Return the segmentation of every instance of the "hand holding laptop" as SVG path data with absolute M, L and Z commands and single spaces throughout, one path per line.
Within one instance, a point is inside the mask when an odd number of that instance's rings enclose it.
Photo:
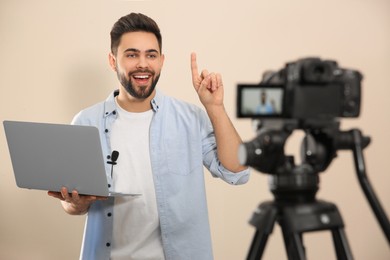
M 80 215 L 84 214 L 88 211 L 89 207 L 94 201 L 101 200 L 105 200 L 108 198 L 107 197 L 88 195 L 80 195 L 77 190 L 73 190 L 70 194 L 66 187 L 62 187 L 61 191 L 59 192 L 52 191 L 48 191 L 48 195 L 50 196 L 61 200 L 64 206 L 66 212 L 72 215 Z

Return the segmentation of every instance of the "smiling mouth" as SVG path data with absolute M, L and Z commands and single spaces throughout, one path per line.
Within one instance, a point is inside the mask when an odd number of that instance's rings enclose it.
M 133 78 L 138 79 L 142 79 L 140 80 L 145 79 L 149 79 L 150 77 L 150 75 L 133 75 Z
M 141 84 L 147 83 L 152 76 L 151 74 L 133 74 L 132 77 L 135 81 Z

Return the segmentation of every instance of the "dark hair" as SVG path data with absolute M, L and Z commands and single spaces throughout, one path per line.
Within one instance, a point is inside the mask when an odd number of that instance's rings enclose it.
M 160 53 L 162 49 L 162 38 L 159 27 L 155 21 L 147 16 L 140 13 L 131 13 L 127 15 L 120 18 L 114 25 L 110 33 L 111 39 L 111 52 L 116 55 L 119 43 L 120 43 L 121 37 L 124 33 L 131 32 L 148 32 L 153 33 L 156 37 L 159 45 Z

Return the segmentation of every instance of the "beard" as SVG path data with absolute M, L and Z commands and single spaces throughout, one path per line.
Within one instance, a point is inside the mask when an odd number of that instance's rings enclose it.
M 145 99 L 149 97 L 153 92 L 157 84 L 160 77 L 159 73 L 156 77 L 154 72 L 148 70 L 146 71 L 140 71 L 130 72 L 128 75 L 128 80 L 126 77 L 124 73 L 119 72 L 119 69 L 117 72 L 118 81 L 119 80 L 121 84 L 129 94 L 135 98 L 140 99 Z M 132 74 L 136 73 L 140 73 L 138 72 L 147 72 L 151 74 L 152 76 L 152 81 L 150 85 L 151 86 L 146 85 L 142 85 L 138 87 L 138 89 L 134 87 L 133 83 L 131 82 Z

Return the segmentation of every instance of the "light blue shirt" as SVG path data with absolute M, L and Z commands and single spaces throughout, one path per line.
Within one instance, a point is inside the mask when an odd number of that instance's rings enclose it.
M 256 114 L 271 114 L 275 112 L 275 111 L 272 105 L 268 103 L 264 104 L 261 104 L 257 105 L 256 110 Z
M 236 185 L 246 183 L 249 178 L 249 170 L 233 173 L 225 169 L 218 160 L 217 156 L 215 136 L 209 119 L 204 111 L 197 106 L 166 96 L 158 91 L 151 104 L 154 113 L 150 128 L 150 155 L 158 209 L 164 253 L 167 260 L 209 260 L 213 259 L 205 190 L 203 166 L 207 168 L 214 177 L 218 177 L 230 184 Z M 114 198 L 103 201 L 98 201 L 92 204 L 87 215 L 82 248 L 80 259 L 85 260 L 109 260 L 112 240 Z M 117 116 L 117 108 L 114 97 L 119 93 L 115 90 L 105 101 L 85 109 L 75 116 L 72 124 L 96 126 L 100 131 L 100 136 L 105 162 L 111 153 L 110 142 L 111 127 Z M 112 181 L 110 176 L 111 164 L 106 164 L 106 175 L 111 187 Z M 124 226 L 122 232 L 128 232 Z

